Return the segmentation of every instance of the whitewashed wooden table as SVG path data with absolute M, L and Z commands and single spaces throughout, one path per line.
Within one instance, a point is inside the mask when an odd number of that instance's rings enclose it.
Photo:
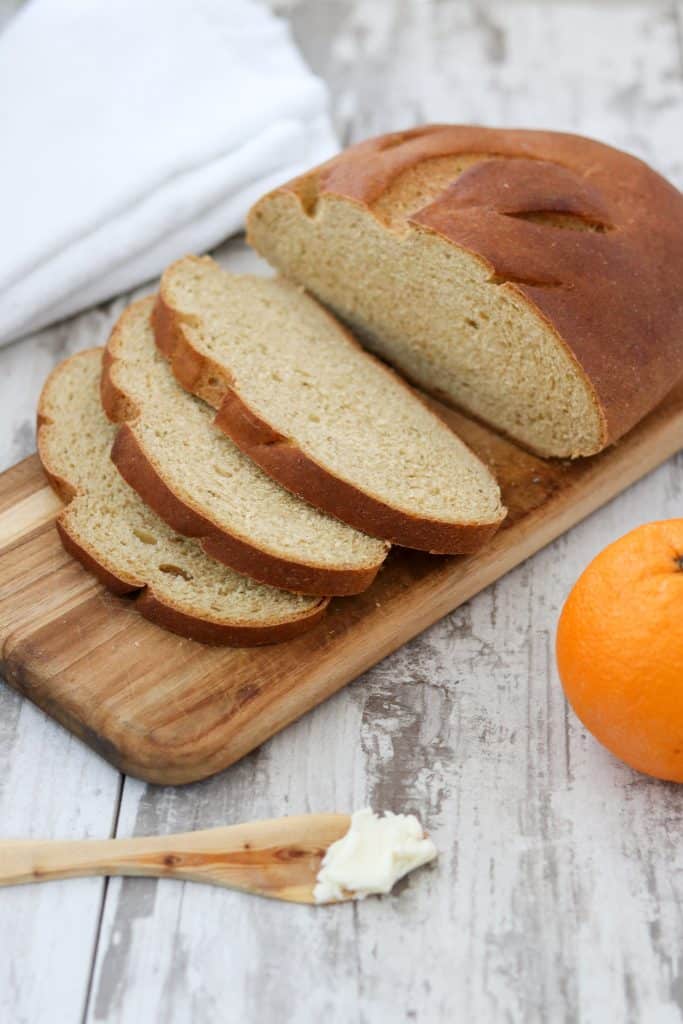
M 561 604 L 578 572 L 605 543 L 645 520 L 683 515 L 683 459 L 681 455 L 230 770 L 204 783 L 177 789 L 147 786 L 120 774 L 7 687 L 0 687 L 0 831 L 3 836 L 87 837 L 172 831 L 297 812 L 373 807 L 413 810 L 422 816 L 442 853 L 437 866 L 417 874 L 397 897 L 324 910 L 275 904 L 224 891 L 166 881 L 84 880 L 2 891 L 0 898 L 0 1021 L 15 1024 L 90 1022 L 384 1022 L 677 1022 L 683 1020 L 683 807 L 681 790 L 637 775 L 614 761 L 587 735 L 565 705 L 553 662 L 554 629 Z M 548 127 L 584 132 L 637 152 L 683 187 L 683 0 L 624 2 L 481 2 L 410 0 L 280 0 L 272 5 L 289 20 L 308 61 L 331 86 L 336 123 L 344 142 L 428 120 Z M 68 352 L 103 342 L 127 296 L 0 351 L 0 463 L 3 468 L 33 451 L 35 401 L 46 372 Z M 218 253 L 229 268 L 257 265 L 238 240 Z M 0 21 L 18 5 L 0 0 Z

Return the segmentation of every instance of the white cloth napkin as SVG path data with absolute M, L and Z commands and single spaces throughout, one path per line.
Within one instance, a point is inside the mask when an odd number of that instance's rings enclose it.
M 327 114 L 325 87 L 305 66 L 281 21 L 254 0 L 31 0 L 0 38 L 0 345 L 156 276 L 171 260 L 186 253 L 206 250 L 240 228 L 249 205 L 263 192 L 331 155 L 337 149 Z

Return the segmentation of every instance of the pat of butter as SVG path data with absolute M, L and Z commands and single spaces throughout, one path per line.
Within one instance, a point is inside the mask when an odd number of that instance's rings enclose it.
M 437 852 L 432 841 L 426 837 L 418 819 L 413 815 L 387 813 L 381 818 L 368 807 L 352 814 L 350 830 L 339 840 L 331 844 L 322 862 L 314 892 L 315 902 L 322 903 L 351 898 L 362 899 L 371 894 L 387 894 L 402 876 L 436 858 Z

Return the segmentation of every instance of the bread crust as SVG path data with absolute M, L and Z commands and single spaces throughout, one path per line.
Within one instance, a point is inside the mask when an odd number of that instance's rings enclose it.
M 138 580 L 124 579 L 112 573 L 96 556 L 92 551 L 85 548 L 70 530 L 67 521 L 68 505 L 79 492 L 72 484 L 57 473 L 51 463 L 45 440 L 45 431 L 52 423 L 45 406 L 45 387 L 39 401 L 37 417 L 37 439 L 38 453 L 48 481 L 67 507 L 57 516 L 56 527 L 65 550 L 76 559 L 109 590 L 117 596 L 132 595 L 135 609 L 152 622 L 179 635 L 205 644 L 241 646 L 255 646 L 284 641 L 306 632 L 320 621 L 327 609 L 329 598 L 323 598 L 310 609 L 287 621 L 274 621 L 260 625 L 241 625 L 233 623 L 221 623 L 196 615 L 192 615 L 158 596 L 153 587 Z M 53 373 L 64 367 L 63 362 Z
M 390 506 L 336 476 L 305 453 L 291 440 L 284 437 L 254 412 L 237 392 L 224 368 L 195 349 L 186 336 L 181 315 L 166 295 L 163 278 L 152 313 L 152 322 L 158 347 L 168 358 L 175 375 L 183 387 L 197 395 L 217 409 L 215 424 L 267 473 L 288 489 L 322 510 L 367 533 L 403 546 L 438 554 L 471 553 L 484 545 L 497 530 L 505 516 L 505 509 L 497 520 L 483 524 L 453 524 L 425 517 L 414 516 Z M 394 375 L 392 369 L 382 366 L 383 371 Z M 354 345 L 359 343 L 347 332 Z
M 242 626 L 217 623 L 188 614 L 159 598 L 152 587 L 146 586 L 137 587 L 125 582 L 111 573 L 84 548 L 58 518 L 56 526 L 65 550 L 77 560 L 109 590 L 117 596 L 133 595 L 135 609 L 152 623 L 186 638 L 208 645 L 226 646 L 259 646 L 289 640 L 305 632 L 319 622 L 325 614 L 328 602 L 324 600 L 309 613 L 302 617 L 284 622 L 261 626 Z
M 432 125 L 369 139 L 260 199 L 249 214 L 250 226 L 273 196 L 285 196 L 299 204 L 304 215 L 313 216 L 318 203 L 330 198 L 352 202 L 383 223 L 374 207 L 403 173 L 424 164 L 428 182 L 429 159 L 481 153 L 484 158 L 466 169 L 433 200 L 407 216 L 405 226 L 435 235 L 483 262 L 495 283 L 516 293 L 554 333 L 587 384 L 602 427 L 600 441 L 590 455 L 621 437 L 662 399 L 683 374 L 683 196 L 671 184 L 638 159 L 606 145 L 575 135 L 543 131 L 490 129 L 476 126 Z M 569 214 L 597 230 L 565 230 L 533 219 L 535 214 Z
M 139 411 L 115 382 L 116 350 L 118 333 L 124 328 L 127 309 L 115 326 L 105 349 L 101 381 L 101 399 L 105 413 L 112 422 L 121 424 L 112 448 L 112 460 L 123 477 L 147 505 L 175 530 L 184 535 L 198 539 L 205 552 L 211 557 L 260 582 L 296 593 L 317 596 L 348 596 L 362 592 L 372 584 L 382 563 L 372 563 L 364 568 L 328 568 L 280 557 L 249 542 L 214 523 L 194 507 L 174 493 L 161 477 L 133 429 Z M 145 298 L 133 306 L 150 301 Z

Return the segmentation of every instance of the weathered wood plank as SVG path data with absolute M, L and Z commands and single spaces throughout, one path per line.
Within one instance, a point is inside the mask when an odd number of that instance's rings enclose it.
M 111 834 L 118 801 L 120 775 L 112 768 L 18 695 L 4 687 L 0 691 L 0 836 L 5 837 L 65 837 L 82 838 Z M 82 1013 L 105 887 L 102 879 L 86 879 L 69 886 L 57 885 L 4 891 L 0 900 L 0 1020 L 45 1023 L 50 1020 L 77 1021 Z

